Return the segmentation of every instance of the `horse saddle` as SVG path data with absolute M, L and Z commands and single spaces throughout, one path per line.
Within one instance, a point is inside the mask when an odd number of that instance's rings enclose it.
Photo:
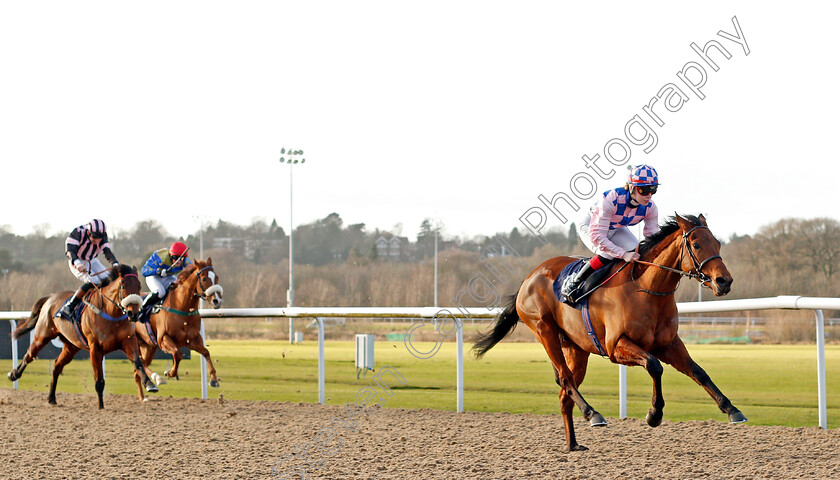
M 71 319 L 67 319 L 75 325 L 79 325 L 81 321 L 81 316 L 83 311 L 87 306 L 84 301 L 79 301 L 75 308 L 71 312 Z M 68 304 L 72 298 L 72 296 L 67 298 L 60 308 L 59 311 L 64 308 L 64 306 Z M 53 316 L 60 318 L 65 318 L 57 313 Z
M 579 288 L 580 295 L 577 302 L 572 306 L 579 310 L 581 309 L 581 305 L 584 301 L 594 290 L 598 288 L 610 272 L 612 262 L 603 266 L 588 277 Z M 563 268 L 558 276 L 553 283 L 553 289 L 558 300 L 567 304 L 567 299 L 561 292 L 562 286 L 565 279 L 573 274 L 575 274 L 591 259 L 587 258 L 583 258 L 570 263 Z

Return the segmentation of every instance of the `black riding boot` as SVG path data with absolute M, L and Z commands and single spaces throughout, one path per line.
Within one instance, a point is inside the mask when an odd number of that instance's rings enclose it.
M 143 302 L 141 306 L 141 310 L 145 309 L 158 303 L 161 299 L 156 292 L 152 292 L 144 298 Z
M 138 318 L 141 323 L 145 323 L 148 322 L 152 312 L 152 307 L 160 302 L 162 299 L 156 292 L 152 292 L 145 297 L 139 311 L 140 311 L 139 318 Z
M 592 268 L 589 262 L 586 262 L 582 268 L 574 275 L 567 278 L 562 285 L 561 294 L 564 295 L 569 303 L 575 303 L 579 294 L 578 290 L 586 279 L 596 270 Z
M 59 311 L 57 315 L 66 320 L 72 321 L 72 313 L 86 293 L 93 285 L 90 283 L 85 283 L 74 293 L 69 302 L 65 303 Z

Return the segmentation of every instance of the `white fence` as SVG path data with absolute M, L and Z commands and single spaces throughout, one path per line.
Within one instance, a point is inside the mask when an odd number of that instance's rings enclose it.
M 212 310 L 200 309 L 201 316 L 208 318 L 278 317 L 293 318 L 312 318 L 318 323 L 318 379 L 319 403 L 325 404 L 324 341 L 324 318 L 409 318 L 416 319 L 471 318 L 490 319 L 499 314 L 502 309 L 472 308 L 464 309 L 428 307 L 310 307 L 295 307 L 291 308 L 245 308 Z M 780 296 L 764 298 L 682 303 L 677 304 L 680 313 L 707 313 L 773 309 L 814 310 L 816 319 L 819 427 L 827 429 L 825 356 L 824 349 L 824 319 L 822 309 L 840 310 L 840 298 Z M 457 378 L 457 412 L 463 412 L 464 383 L 463 378 L 463 331 L 459 327 L 455 333 L 457 348 L 456 370 Z M 626 366 L 620 365 L 619 370 L 619 388 L 620 418 L 627 417 L 627 387 Z M 10 320 L 14 331 L 16 320 L 27 319 L 30 312 L 0 312 L 0 320 Z M 202 367 L 202 397 L 207 398 L 207 369 Z M 17 366 L 17 351 L 16 342 L 12 342 L 13 368 Z

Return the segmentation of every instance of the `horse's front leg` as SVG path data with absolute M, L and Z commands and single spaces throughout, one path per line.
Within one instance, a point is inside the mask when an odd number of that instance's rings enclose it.
M 635 365 L 644 367 L 652 378 L 653 382 L 653 388 L 652 407 L 649 411 L 646 417 L 647 422 L 652 428 L 660 425 L 663 415 L 663 410 L 665 403 L 662 393 L 661 378 L 663 372 L 663 368 L 659 360 L 625 337 L 621 337 L 618 341 L 610 357 L 613 362 L 631 366 Z
M 747 419 L 714 384 L 706 372 L 697 364 L 693 361 L 679 336 L 675 336 L 674 340 L 668 346 L 654 350 L 652 353 L 664 362 L 674 367 L 675 369 L 693 379 L 696 383 L 703 387 L 707 392 L 715 401 L 722 412 L 728 415 L 730 423 L 742 423 L 747 421 Z
M 90 342 L 90 357 L 92 365 L 95 382 L 95 389 L 98 395 L 99 409 L 104 409 L 103 397 L 105 384 L 103 366 L 102 364 L 104 355 L 101 345 L 95 342 Z
M 203 345 L 203 340 L 200 335 L 196 335 L 189 343 L 190 348 L 200 354 L 206 359 L 208 365 L 209 385 L 214 388 L 219 388 L 219 381 L 216 375 L 216 371 L 207 348 Z

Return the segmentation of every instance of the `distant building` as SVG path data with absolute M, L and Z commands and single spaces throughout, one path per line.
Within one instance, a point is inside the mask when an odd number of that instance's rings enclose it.
M 379 236 L 375 241 L 377 256 L 381 259 L 391 261 L 404 261 L 410 259 L 410 243 L 406 237 L 399 237 L 388 234 Z

